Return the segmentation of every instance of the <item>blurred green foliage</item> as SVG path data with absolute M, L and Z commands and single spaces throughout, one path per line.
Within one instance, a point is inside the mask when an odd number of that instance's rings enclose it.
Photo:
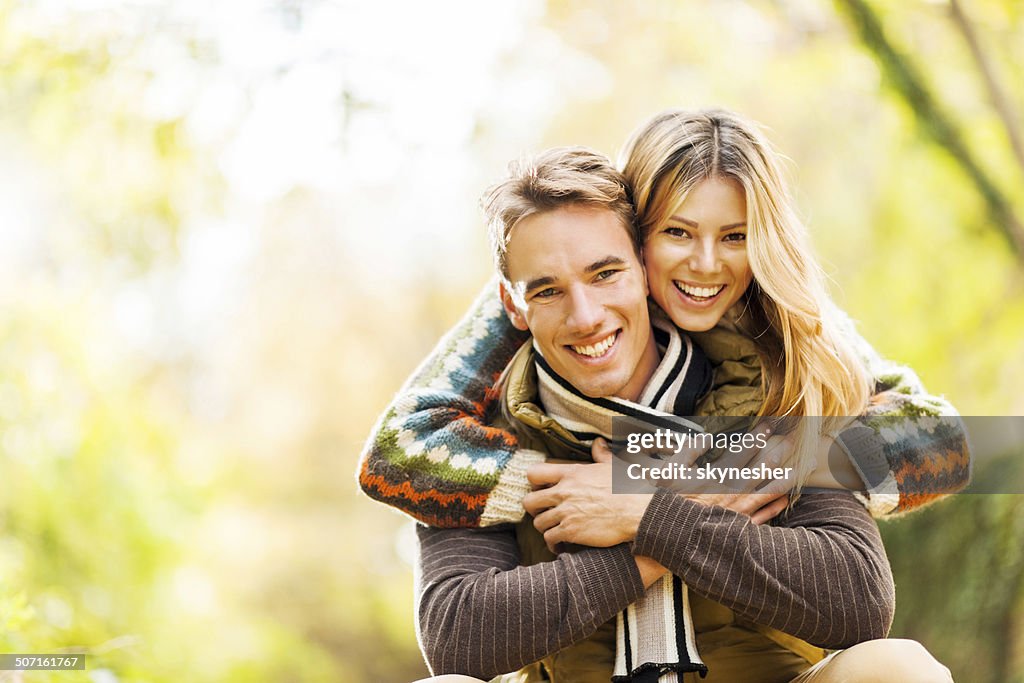
M 1024 409 L 1024 272 L 963 165 L 931 135 L 875 50 L 862 41 L 845 2 L 747 0 L 625 3 L 558 0 L 523 10 L 516 32 L 480 19 L 471 31 L 502 36 L 489 87 L 504 97 L 498 105 L 467 99 L 468 132 L 451 146 L 469 171 L 437 174 L 464 197 L 443 216 L 417 215 L 414 223 L 436 221 L 446 232 L 421 232 L 397 213 L 415 188 L 391 171 L 407 165 L 429 183 L 436 155 L 417 167 L 419 141 L 403 139 L 400 128 L 441 104 L 424 100 L 414 113 L 389 111 L 384 90 L 415 86 L 402 80 L 401 41 L 363 62 L 340 49 L 348 77 L 316 83 L 338 109 L 323 124 L 338 142 L 338 179 L 311 174 L 257 200 L 231 176 L 239 167 L 287 165 L 305 122 L 248 138 L 250 157 L 233 148 L 264 101 L 260 88 L 323 58 L 310 52 L 241 74 L 226 65 L 236 44 L 164 8 L 121 14 L 105 7 L 71 12 L 0 0 L 0 141 L 6 143 L 0 195 L 0 392 L 0 652 L 89 652 L 90 672 L 0 674 L 0 681 L 403 681 L 426 675 L 414 637 L 409 528 L 403 518 L 356 495 L 353 474 L 362 440 L 394 390 L 467 304 L 489 267 L 474 197 L 523 148 L 585 143 L 614 154 L 633 126 L 662 107 L 723 104 L 761 120 L 790 159 L 798 199 L 841 302 L 880 351 L 915 368 L 965 414 L 1021 414 Z M 952 668 L 957 679 L 984 682 L 1024 680 L 1024 564 L 1020 497 L 970 495 L 883 526 L 899 588 L 895 634 L 918 638 Z M 899 59 L 906 59 L 1017 217 L 1024 215 L 1024 175 L 980 71 L 944 2 L 869 2 Z M 1024 6 L 1012 0 L 962 1 L 1014 112 L 1024 112 Z M 264 10 L 300 43 L 318 2 L 281 2 Z M 393 139 L 370 170 L 352 161 L 370 124 L 382 122 Z M 203 83 L 237 84 L 237 99 L 204 101 Z M 201 108 L 222 127 L 200 131 L 194 112 Z M 211 4 L 210 15 L 242 13 L 241 6 Z M 263 158 L 262 145 L 286 155 Z

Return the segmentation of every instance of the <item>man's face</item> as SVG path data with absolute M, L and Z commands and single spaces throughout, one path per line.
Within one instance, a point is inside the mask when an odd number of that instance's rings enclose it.
M 634 250 L 629 234 L 616 214 L 606 209 L 583 206 L 569 206 L 526 217 L 512 229 L 507 256 L 509 288 L 502 287 L 503 303 L 512 323 L 519 329 L 530 331 L 543 357 L 557 373 L 589 397 L 616 396 L 635 401 L 657 366 L 658 354 L 651 331 L 646 299 L 647 289 L 643 267 Z

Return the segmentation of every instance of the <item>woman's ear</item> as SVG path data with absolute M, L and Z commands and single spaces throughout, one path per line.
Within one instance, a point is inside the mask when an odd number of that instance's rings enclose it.
M 508 317 L 514 327 L 522 331 L 528 331 L 529 329 L 525 317 L 516 305 L 512 295 L 503 280 L 499 285 L 500 294 L 503 306 Z

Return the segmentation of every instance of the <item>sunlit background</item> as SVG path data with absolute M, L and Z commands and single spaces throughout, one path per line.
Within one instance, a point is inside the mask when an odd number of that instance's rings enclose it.
M 947 395 L 964 415 L 1024 414 L 1024 5 L 1014 0 L 888 0 L 544 1 L 140 0 L 0 0 L 0 652 L 89 652 L 90 670 L 76 673 L 0 673 L 0 681 L 122 682 L 407 681 L 426 674 L 414 636 L 411 529 L 402 517 L 358 495 L 353 475 L 363 441 L 391 395 L 476 293 L 491 271 L 477 199 L 510 158 L 554 144 L 587 144 L 614 156 L 633 126 L 664 107 L 724 105 L 759 120 L 789 159 L 798 202 L 841 303 L 880 352 L 914 366 L 933 392 Z M 1019 496 L 963 496 L 883 527 L 897 577 L 898 611 L 893 634 L 920 639 L 965 682 L 1024 681 L 1024 503 Z

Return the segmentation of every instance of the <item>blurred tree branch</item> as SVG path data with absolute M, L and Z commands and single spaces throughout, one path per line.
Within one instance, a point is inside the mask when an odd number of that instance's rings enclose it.
M 875 57 L 889 81 L 910 107 L 919 123 L 935 142 L 952 156 L 981 195 L 995 225 L 1007 240 L 1018 260 L 1024 264 L 1024 227 L 1007 199 L 967 146 L 959 130 L 940 105 L 916 67 L 906 56 L 899 54 L 887 36 L 878 16 L 866 0 L 836 0 L 837 6 L 849 19 L 863 43 Z
M 1013 152 L 1020 167 L 1024 172 L 1024 142 L 1020 130 L 1019 121 L 988 57 L 984 51 L 973 25 L 959 0 L 950 0 L 950 11 L 954 24 L 962 35 L 981 74 L 990 98 L 1006 130 Z

